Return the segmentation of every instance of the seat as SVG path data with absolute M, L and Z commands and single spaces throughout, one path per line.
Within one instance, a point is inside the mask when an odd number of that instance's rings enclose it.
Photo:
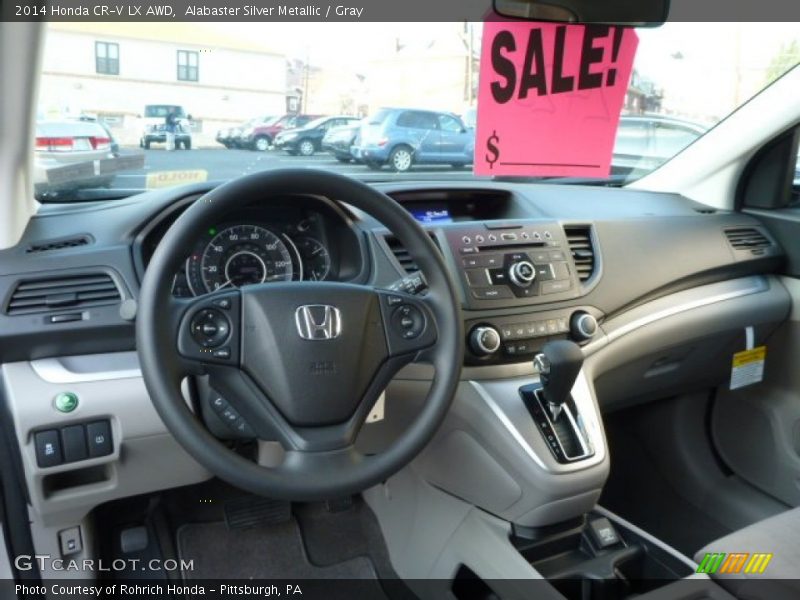
M 712 542 L 698 552 L 694 557 L 703 570 L 707 570 L 712 578 L 738 598 L 749 600 L 779 600 L 800 598 L 800 508 L 795 508 L 758 522 Z M 718 555 L 725 553 L 723 558 L 706 555 Z M 753 557 L 764 554 L 773 556 Z

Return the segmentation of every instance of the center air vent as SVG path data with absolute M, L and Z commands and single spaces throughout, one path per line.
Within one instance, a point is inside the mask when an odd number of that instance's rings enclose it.
M 754 228 L 736 228 L 734 229 L 726 229 L 725 233 L 731 246 L 736 250 L 746 250 L 770 247 L 772 244 L 768 238 L 760 231 Z
M 419 267 L 406 249 L 402 244 L 398 238 L 391 234 L 384 236 L 385 242 L 397 261 L 406 273 L 411 274 L 419 271 Z M 438 245 L 433 234 L 429 234 L 434 243 Z
M 570 249 L 576 268 L 579 278 L 582 283 L 588 281 L 594 273 L 596 264 L 595 259 L 595 253 L 591 237 L 591 228 L 588 226 L 566 226 L 565 231 Z
M 6 312 L 10 315 L 26 314 L 52 311 L 67 308 L 82 308 L 114 304 L 121 300 L 121 295 L 112 278 L 107 273 L 90 273 L 88 274 L 32 279 L 19 282 L 11 296 Z

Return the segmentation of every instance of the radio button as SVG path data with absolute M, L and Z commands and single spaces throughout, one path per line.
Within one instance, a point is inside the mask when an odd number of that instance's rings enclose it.
M 508 288 L 497 286 L 491 286 L 493 287 L 475 288 L 471 290 L 474 298 L 487 300 L 506 299 L 514 298 L 511 292 Z
M 537 278 L 542 281 L 546 281 L 554 279 L 554 274 L 553 269 L 551 264 L 545 264 L 541 265 L 536 265 L 536 272 Z
M 550 281 L 542 282 L 541 287 L 541 294 L 551 294 L 562 293 L 568 291 L 571 287 L 571 280 L 554 280 Z
M 501 233 L 501 239 L 504 241 L 516 241 L 517 239 L 517 234 L 515 233 Z
M 501 268 L 497 268 L 488 270 L 492 285 L 506 285 L 508 282 L 508 276 L 506 272 Z
M 554 279 L 559 280 L 568 280 L 570 277 L 570 272 L 569 268 L 568 263 L 564 262 L 558 262 L 551 264 L 552 272 L 553 270 Z
M 483 287 L 494 283 L 490 277 L 487 269 L 479 268 L 477 269 L 467 269 L 465 272 L 469 285 L 474 286 Z
M 543 336 L 547 335 L 547 325 L 546 321 L 536 321 L 535 326 L 536 336 Z
M 535 252 L 528 253 L 533 262 L 539 264 L 545 264 L 551 262 L 551 257 L 549 252 L 545 251 L 535 251 Z

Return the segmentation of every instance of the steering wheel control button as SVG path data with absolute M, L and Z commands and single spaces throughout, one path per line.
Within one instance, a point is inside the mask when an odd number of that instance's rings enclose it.
M 57 410 L 63 413 L 69 413 L 75 410 L 79 403 L 78 396 L 72 392 L 62 392 L 57 395 L 54 400 L 54 404 Z
M 401 304 L 394 312 L 392 316 L 392 324 L 396 332 L 404 338 L 409 340 L 417 338 L 423 331 L 425 326 L 425 319 L 420 309 L 410 304 Z
M 88 445 L 89 457 L 93 458 L 105 456 L 112 454 L 113 450 L 113 445 L 110 422 L 107 420 L 89 423 L 86 427 L 86 432 Z
M 219 418 L 233 431 L 241 436 L 250 438 L 255 437 L 254 431 L 235 409 L 221 396 L 214 396 L 210 402 L 212 408 Z
M 58 430 L 48 430 L 35 433 L 34 438 L 34 443 L 38 467 L 45 468 L 59 465 L 63 463 L 61 443 Z
M 231 300 L 227 298 L 224 298 L 213 301 L 214 306 L 224 310 L 229 310 L 232 305 Z
M 197 343 L 205 348 L 213 348 L 219 346 L 225 342 L 230 332 L 230 325 L 226 316 L 216 309 L 203 309 L 193 317 L 190 327 L 192 336 Z
M 231 349 L 228 347 L 223 347 L 217 349 L 213 351 L 212 355 L 214 358 L 225 359 L 230 359 L 231 355 Z

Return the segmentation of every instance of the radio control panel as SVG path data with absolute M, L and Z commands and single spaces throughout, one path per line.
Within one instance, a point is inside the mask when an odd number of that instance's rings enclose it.
M 457 264 L 461 282 L 464 287 L 467 307 L 473 309 L 508 307 L 555 302 L 579 297 L 580 285 L 562 226 L 555 222 L 514 222 L 474 223 L 460 227 L 448 227 L 443 230 Z

